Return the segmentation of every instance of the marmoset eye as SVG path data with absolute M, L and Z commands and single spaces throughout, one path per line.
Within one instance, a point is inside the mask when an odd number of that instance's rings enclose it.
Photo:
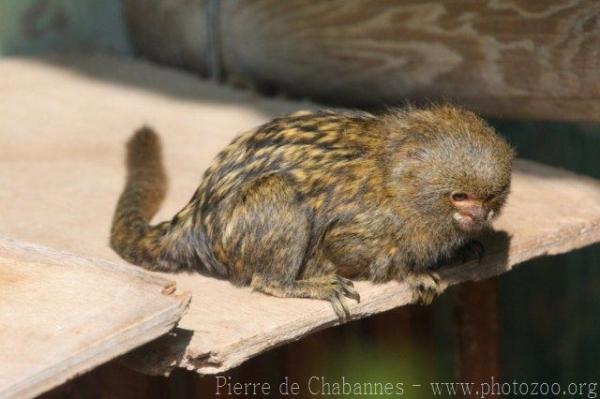
M 454 201 L 465 201 L 468 197 L 466 193 L 460 192 L 455 192 L 451 194 L 451 199 Z

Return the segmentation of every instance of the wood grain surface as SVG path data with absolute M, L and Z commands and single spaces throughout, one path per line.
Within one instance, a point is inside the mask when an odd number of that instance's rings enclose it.
M 342 0 L 319 1 L 300 0 L 225 0 L 220 2 L 219 44 L 222 68 L 235 81 L 243 80 L 295 95 L 346 105 L 372 106 L 395 105 L 406 101 L 453 100 L 495 117 L 600 121 L 600 2 L 593 0 L 530 1 L 526 0 L 496 1 L 451 0 L 447 1 L 396 0 L 386 1 Z M 132 36 L 136 48 L 149 58 L 206 72 L 207 45 L 196 42 L 207 33 L 206 14 L 207 2 L 171 0 L 141 7 L 138 0 L 127 0 L 129 27 L 138 34 Z M 162 10 L 167 4 L 178 12 L 179 17 Z

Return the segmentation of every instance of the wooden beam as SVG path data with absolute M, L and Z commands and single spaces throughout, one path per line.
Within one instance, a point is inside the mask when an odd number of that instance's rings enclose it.
M 458 377 L 461 382 L 473 383 L 477 386 L 490 382 L 492 378 L 497 381 L 501 379 L 500 370 L 500 325 L 498 317 L 498 296 L 497 277 L 477 282 L 468 282 L 459 286 L 457 290 L 457 302 L 455 307 L 458 365 Z M 469 397 L 482 397 L 478 391 L 477 394 Z
M 0 396 L 4 398 L 33 397 L 64 382 L 69 379 L 164 334 L 174 327 L 189 304 L 190 294 L 172 295 L 175 290 L 173 282 L 131 267 L 116 265 L 106 261 L 89 259 L 31 244 L 0 238 L 0 284 L 2 292 L 0 300 Z
M 489 115 L 501 117 L 600 121 L 600 61 L 597 50 L 600 45 L 600 2 L 593 0 L 538 2 L 521 0 L 504 3 L 463 0 L 443 1 L 388 1 L 338 0 L 323 2 L 300 0 L 274 0 L 220 1 L 219 43 L 208 43 L 207 33 L 215 27 L 208 22 L 208 1 L 194 2 L 169 1 L 152 3 L 136 0 L 126 0 L 125 4 L 132 40 L 139 53 L 154 60 L 207 73 L 207 62 L 212 56 L 209 49 L 218 45 L 222 69 L 235 81 L 241 80 L 300 96 L 351 106 L 378 106 L 402 103 L 406 100 L 452 100 Z
M 124 143 L 133 130 L 144 122 L 154 126 L 163 138 L 165 161 L 171 184 L 169 194 L 156 220 L 168 219 L 189 200 L 204 170 L 217 152 L 239 132 L 262 123 L 276 115 L 314 106 L 310 104 L 269 99 L 203 82 L 190 75 L 130 60 L 94 55 L 54 58 L 43 60 L 14 59 L 0 61 L 0 76 L 12 76 L 2 82 L 4 95 L 0 97 L 0 138 L 3 154 L 0 158 L 0 233 L 125 264 L 108 247 L 108 234 L 112 213 L 125 176 L 123 161 Z M 233 286 L 229 282 L 191 273 L 164 276 L 176 281 L 179 289 L 191 291 L 194 299 L 175 331 L 130 355 L 128 363 L 148 373 L 166 373 L 175 367 L 183 367 L 204 374 L 221 373 L 260 353 L 335 324 L 337 320 L 328 302 L 303 299 L 279 299 Z M 512 193 L 506 209 L 495 225 L 498 232 L 486 238 L 488 253 L 481 264 L 471 262 L 440 270 L 447 285 L 488 278 L 508 271 L 518 264 L 534 257 L 565 252 L 600 241 L 600 185 L 597 181 L 557 169 L 522 160 L 517 162 Z M 376 285 L 360 281 L 357 286 L 362 298 L 361 304 L 349 304 L 353 318 L 364 317 L 410 303 L 411 294 L 405 285 L 394 282 Z M 44 115 L 43 120 L 30 115 Z

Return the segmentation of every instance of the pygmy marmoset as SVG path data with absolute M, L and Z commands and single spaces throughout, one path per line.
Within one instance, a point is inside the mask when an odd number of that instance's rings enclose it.
M 301 297 L 329 300 L 340 319 L 349 316 L 344 297 L 360 300 L 350 278 L 365 278 L 378 282 L 394 279 L 406 281 L 413 289 L 417 301 L 430 303 L 438 292 L 439 280 L 431 268 L 451 258 L 497 215 L 505 202 L 509 190 L 514 153 L 511 147 L 474 113 L 446 105 L 390 111 L 380 117 L 361 112 L 302 112 L 275 119 L 238 137 L 219 154 L 204 174 L 202 182 L 190 201 L 171 221 L 149 225 L 165 194 L 166 179 L 162 164 L 159 138 L 150 128 L 141 128 L 128 142 L 127 159 L 128 177 L 114 215 L 110 240 L 112 248 L 126 260 L 148 269 L 164 271 L 195 270 L 226 278 L 238 285 L 250 285 L 256 290 L 279 297 Z

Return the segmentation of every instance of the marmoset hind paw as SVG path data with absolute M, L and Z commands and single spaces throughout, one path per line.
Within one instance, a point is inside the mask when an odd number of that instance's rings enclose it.
M 251 286 L 258 291 L 278 297 L 290 297 L 320 299 L 329 301 L 338 317 L 342 322 L 349 318 L 350 314 L 347 306 L 344 302 L 344 297 L 350 298 L 360 302 L 360 295 L 356 290 L 352 281 L 336 274 L 331 274 L 302 280 L 297 280 L 290 284 L 278 282 L 274 280 L 269 280 L 260 275 L 253 276 Z
M 352 281 L 338 275 L 334 275 L 332 276 L 328 276 L 321 288 L 323 297 L 329 300 L 336 314 L 340 320 L 345 321 L 350 317 L 350 313 L 343 299 L 345 297 L 353 299 L 358 303 L 360 303 L 360 296 L 356 290 Z
M 334 311 L 341 321 L 346 321 L 350 316 L 350 312 L 344 300 L 344 297 L 355 300 L 358 304 L 360 301 L 360 295 L 356 290 L 352 281 L 336 274 L 312 278 L 308 280 L 301 280 L 297 282 L 298 296 L 326 300 L 330 302 Z

